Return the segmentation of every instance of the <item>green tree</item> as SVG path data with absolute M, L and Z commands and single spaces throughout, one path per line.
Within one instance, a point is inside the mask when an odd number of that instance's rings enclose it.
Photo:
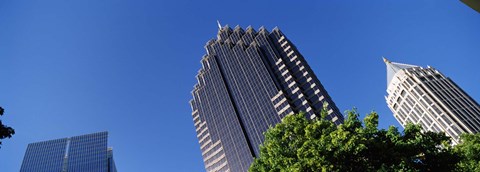
M 458 164 L 458 170 L 456 171 L 475 172 L 479 172 L 480 170 L 480 133 L 476 133 L 478 134 L 465 134 L 461 136 L 462 143 L 456 146 L 455 147 L 455 152 L 460 155 L 462 159 Z
M 265 133 L 265 141 L 260 147 L 260 157 L 256 158 L 249 169 L 250 172 L 265 171 L 279 172 L 296 171 L 308 172 L 325 171 L 453 171 L 460 159 L 454 152 L 450 144 L 450 139 L 442 133 L 426 132 L 421 132 L 421 126 L 408 124 L 402 134 L 396 127 L 391 126 L 388 130 L 378 129 L 378 114 L 374 112 L 367 115 L 362 123 L 359 119 L 359 114 L 355 110 L 349 111 L 346 119 L 343 124 L 337 126 L 332 122 L 326 119 L 327 114 L 325 110 L 321 113 L 321 117 L 313 120 L 307 120 L 303 113 L 289 115 L 284 118 L 282 122 L 271 128 Z
M 11 138 L 15 133 L 14 129 L 10 127 L 3 125 L 2 121 L 0 119 L 0 145 L 2 144 L 1 140 L 7 138 Z M 1 117 L 4 113 L 4 110 L 1 106 L 0 108 L 0 115 Z

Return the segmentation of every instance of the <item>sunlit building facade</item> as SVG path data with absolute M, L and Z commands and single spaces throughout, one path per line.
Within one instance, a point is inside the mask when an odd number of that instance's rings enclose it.
M 99 132 L 85 135 L 39 142 L 29 144 L 26 151 L 20 171 L 21 172 L 65 172 L 69 171 L 90 172 L 117 172 L 116 167 L 114 162 L 112 149 L 107 147 L 108 132 Z
M 198 82 L 192 92 L 193 98 L 190 102 L 192 109 L 193 120 L 195 125 L 206 170 L 211 171 L 222 171 L 243 172 L 247 171 L 254 158 L 259 156 L 259 146 L 264 140 L 264 132 L 270 127 L 280 122 L 282 118 L 291 113 L 304 112 L 307 118 L 316 118 L 325 105 L 328 112 L 327 118 L 338 124 L 343 123 L 343 117 L 334 103 L 303 57 L 291 41 L 276 27 L 270 32 L 262 27 L 257 31 L 250 27 L 243 29 L 238 26 L 233 29 L 227 26 L 219 28 L 217 38 L 208 41 L 205 47 L 207 52 L 201 60 L 202 66 L 197 75 Z
M 388 95 L 385 97 L 388 105 L 398 122 L 403 126 L 410 122 L 416 124 L 420 124 L 424 130 L 439 132 L 443 132 L 452 138 L 453 144 L 459 144 L 459 136 L 463 133 L 476 133 L 480 131 L 480 105 L 468 95 L 449 78 L 445 76 L 437 70 L 431 67 L 423 68 L 418 66 L 392 62 L 384 58 L 387 68 L 387 91 Z

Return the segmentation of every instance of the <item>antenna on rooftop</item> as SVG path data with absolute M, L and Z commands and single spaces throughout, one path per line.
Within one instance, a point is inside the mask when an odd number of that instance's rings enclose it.
M 219 29 L 223 28 L 222 27 L 219 21 L 220 20 L 217 20 L 217 24 Z

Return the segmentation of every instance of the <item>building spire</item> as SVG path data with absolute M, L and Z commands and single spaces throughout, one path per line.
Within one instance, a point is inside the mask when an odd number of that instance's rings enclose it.
M 387 87 L 390 83 L 390 82 L 393 78 L 396 73 L 403 69 L 411 68 L 415 67 L 419 67 L 415 65 L 413 65 L 400 63 L 394 62 L 389 61 L 389 60 L 382 56 L 384 62 L 385 62 L 387 70 Z
M 382 57 L 384 62 L 387 63 L 391 63 L 391 61 L 390 61 L 386 58 L 383 56 Z
M 221 25 L 218 19 L 217 22 L 217 23 L 219 30 L 223 27 Z

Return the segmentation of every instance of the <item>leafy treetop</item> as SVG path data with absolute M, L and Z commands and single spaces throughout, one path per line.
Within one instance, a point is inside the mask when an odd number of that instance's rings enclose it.
M 15 133 L 14 129 L 5 125 L 4 126 L 1 120 L 0 121 L 0 145 L 2 144 L 1 140 L 7 138 L 11 138 Z M 1 106 L 0 108 L 0 115 L 1 117 L 4 113 L 4 110 Z
M 282 122 L 271 128 L 265 133 L 265 141 L 260 147 L 260 157 L 255 159 L 249 170 L 253 172 L 282 172 L 299 171 L 306 172 L 329 171 L 480 171 L 480 134 L 463 136 L 465 142 L 455 147 L 451 146 L 450 138 L 443 133 L 437 133 L 428 131 L 422 132 L 420 125 L 407 124 L 403 132 L 399 132 L 397 128 L 392 126 L 387 129 L 378 129 L 378 121 L 379 117 L 377 113 L 372 112 L 365 117 L 362 123 L 359 119 L 359 114 L 354 110 L 347 112 L 347 118 L 343 124 L 337 125 L 325 118 L 327 114 L 325 110 L 321 113 L 323 117 L 312 120 L 308 120 L 303 113 L 289 115 L 284 118 Z

